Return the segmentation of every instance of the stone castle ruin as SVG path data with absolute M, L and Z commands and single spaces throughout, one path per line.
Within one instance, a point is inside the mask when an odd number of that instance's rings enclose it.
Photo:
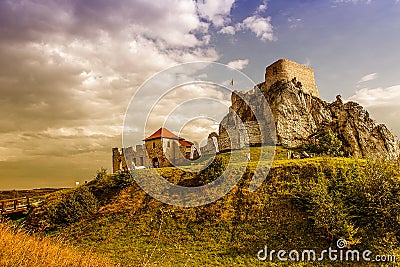
M 204 153 L 213 152 L 212 141 L 210 137 L 217 138 L 220 151 L 236 149 L 241 149 L 247 146 L 278 145 L 295 148 L 304 146 L 310 143 L 320 134 L 329 130 L 335 133 L 342 142 L 342 146 L 346 155 L 350 155 L 355 157 L 396 159 L 400 157 L 400 147 L 398 139 L 382 124 L 378 124 L 369 117 L 369 113 L 360 105 L 351 101 L 344 103 L 339 95 L 332 104 L 319 98 L 318 88 L 315 83 L 314 72 L 311 68 L 287 59 L 280 59 L 266 68 L 265 81 L 259 84 L 255 88 L 245 91 L 234 91 L 231 96 L 232 104 L 229 112 L 220 123 L 219 132 L 210 134 L 208 141 L 207 148 Z
M 167 129 L 165 128 L 161 128 L 151 135 L 144 139 L 145 145 L 136 145 L 135 150 L 133 147 L 121 148 L 123 149 L 115 148 L 112 149 L 113 173 L 120 171 L 125 171 L 137 168 L 137 167 L 154 168 L 170 167 L 176 165 L 184 165 L 193 160 L 199 158 L 199 153 L 194 143 L 176 135 Z
M 274 84 L 279 81 L 292 81 L 294 85 L 301 88 L 303 92 L 319 98 L 319 93 L 315 81 L 314 74 L 314 70 L 309 67 L 293 61 L 286 59 L 280 59 L 272 64 L 266 68 L 265 77 L 265 81 L 263 85 L 263 89 L 267 90 Z
M 280 59 L 266 68 L 265 81 L 246 91 L 232 91 L 231 100 L 232 104 L 227 115 L 223 119 L 220 124 L 218 133 L 213 132 L 208 137 L 207 144 L 198 150 L 193 143 L 185 140 L 162 128 L 144 140 L 146 145 L 121 150 L 113 148 L 113 171 L 128 169 L 134 166 L 157 167 L 166 167 L 175 164 L 186 164 L 188 159 L 197 158 L 202 154 L 210 154 L 253 146 L 274 145 L 280 145 L 296 148 L 309 144 L 318 135 L 329 130 L 335 133 L 341 141 L 344 153 L 355 157 L 396 159 L 400 157 L 400 145 L 398 139 L 382 124 L 377 124 L 363 107 L 354 102 L 344 103 L 339 95 L 335 102 L 329 103 L 320 99 L 312 68 L 287 59 Z M 148 152 L 149 158 L 145 157 Z
M 221 151 L 244 148 L 250 146 L 257 146 L 281 144 L 276 139 L 275 127 L 279 127 L 280 123 L 276 124 L 275 118 L 273 112 L 270 108 L 268 102 L 264 101 L 266 96 L 271 94 L 270 87 L 279 82 L 284 82 L 289 83 L 298 90 L 313 97 L 319 97 L 319 93 L 315 81 L 313 69 L 309 67 L 287 59 L 280 59 L 266 67 L 265 76 L 265 81 L 259 84 L 254 89 L 245 91 L 233 91 L 231 97 L 231 105 L 229 114 L 222 120 L 219 129 L 219 133 L 213 133 L 209 135 L 207 146 L 203 150 L 204 154 L 215 152 L 213 143 L 210 137 L 217 138 L 219 147 Z M 284 98 L 280 102 L 285 103 Z

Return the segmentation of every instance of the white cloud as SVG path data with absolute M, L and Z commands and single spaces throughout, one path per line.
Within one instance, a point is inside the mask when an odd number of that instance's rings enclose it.
M 244 19 L 242 23 L 237 24 L 237 29 L 239 29 L 243 30 L 247 29 L 251 31 L 256 34 L 257 37 L 259 38 L 263 41 L 275 41 L 276 39 L 273 32 L 273 27 L 270 22 L 271 22 L 271 16 L 264 18 L 258 15 L 253 15 L 255 16 L 246 17 L 248 18 Z
M 202 17 L 213 23 L 217 27 L 222 27 L 230 22 L 230 12 L 235 1 L 236 0 L 200 0 L 197 4 L 198 11 L 201 17 Z
M 227 27 L 223 27 L 220 31 L 217 32 L 223 34 L 234 35 L 236 32 L 235 28 L 232 26 L 225 26 Z
M 169 46 L 185 46 L 190 47 L 202 44 L 202 40 L 196 37 L 194 33 L 199 32 L 205 34 L 208 30 L 208 25 L 200 20 L 197 14 L 196 5 L 194 1 L 185 1 L 168 0 L 164 1 L 140 1 L 139 5 L 141 14 L 129 19 L 131 28 L 135 33 L 165 42 Z M 137 13 L 140 11 L 135 11 L 133 12 Z
M 368 74 L 364 76 L 357 82 L 358 84 L 369 81 L 374 80 L 378 78 L 378 74 L 376 73 L 370 73 L 372 74 Z
M 228 63 L 227 65 L 230 67 L 240 70 L 244 69 L 247 65 L 248 65 L 249 61 L 248 59 L 238 59 L 240 60 L 235 60 Z
M 364 88 L 357 90 L 355 95 L 350 97 L 348 100 L 352 100 L 357 102 L 367 107 L 376 106 L 391 106 L 389 107 L 397 106 L 400 101 L 400 85 L 390 86 L 392 87 L 382 88 L 373 88 L 375 89 Z

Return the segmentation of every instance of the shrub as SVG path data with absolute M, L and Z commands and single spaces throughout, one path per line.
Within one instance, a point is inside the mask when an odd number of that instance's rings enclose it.
M 222 158 L 217 156 L 218 157 L 215 157 L 213 161 L 208 167 L 201 171 L 197 174 L 195 179 L 197 180 L 200 185 L 204 185 L 209 183 L 219 178 L 224 172 L 226 168 L 226 164 Z
M 86 186 L 83 186 L 76 189 L 70 191 L 63 195 L 61 199 L 53 206 L 49 208 L 49 215 L 50 219 L 53 224 L 70 224 L 89 217 L 97 210 L 98 206 L 98 201 L 96 197 L 92 194 Z
M 378 246 L 386 248 L 392 248 L 397 245 L 400 237 L 400 180 L 398 170 L 390 163 L 372 161 L 362 166 L 344 166 L 333 169 L 321 171 L 308 181 L 298 180 L 292 184 L 293 190 L 290 195 L 292 202 L 299 208 L 308 213 L 313 225 L 332 240 L 336 238 L 344 238 L 351 244 L 361 243 L 365 245 Z
M 338 138 L 336 133 L 335 133 L 329 129 L 329 130 L 323 132 L 316 136 L 314 141 L 306 146 L 306 150 L 312 153 L 322 154 L 330 156 L 343 156 L 344 154 L 343 148 L 342 145 L 342 141 Z

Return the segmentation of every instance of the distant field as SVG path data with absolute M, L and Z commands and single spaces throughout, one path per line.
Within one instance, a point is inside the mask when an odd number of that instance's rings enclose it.
M 36 198 L 41 197 L 54 192 L 57 191 L 64 189 L 62 188 L 45 188 L 43 189 L 21 190 L 14 190 L 0 191 L 0 200 L 7 199 L 22 197 Z

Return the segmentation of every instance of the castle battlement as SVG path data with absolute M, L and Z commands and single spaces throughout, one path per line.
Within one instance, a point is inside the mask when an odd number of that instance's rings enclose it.
M 264 88 L 269 89 L 271 85 L 280 80 L 291 81 L 295 81 L 300 83 L 301 87 L 304 92 L 316 97 L 319 97 L 319 93 L 315 81 L 314 74 L 314 70 L 309 67 L 293 61 L 286 59 L 280 59 L 266 68 L 265 77 L 265 84 Z

